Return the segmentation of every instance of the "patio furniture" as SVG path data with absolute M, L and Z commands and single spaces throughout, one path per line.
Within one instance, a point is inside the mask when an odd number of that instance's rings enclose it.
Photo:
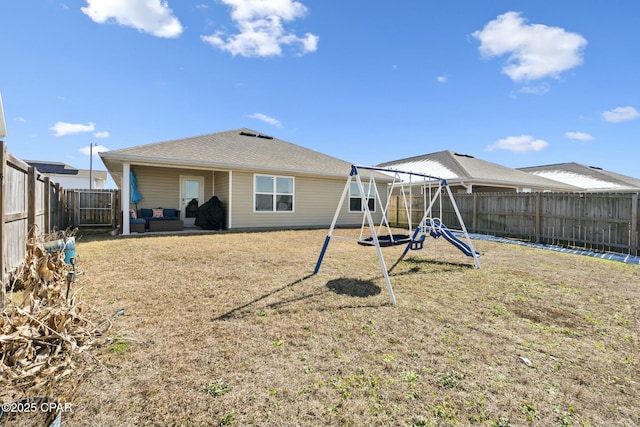
M 146 227 L 148 232 L 173 231 L 182 231 L 184 228 L 184 224 L 180 217 L 180 210 L 169 208 L 155 208 L 151 209 L 145 208 L 141 208 L 139 212 L 138 218 L 144 219 L 146 222 Z

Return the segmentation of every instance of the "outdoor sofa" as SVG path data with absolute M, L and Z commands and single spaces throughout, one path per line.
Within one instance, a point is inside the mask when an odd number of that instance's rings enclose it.
M 137 211 L 136 219 L 130 219 L 130 232 L 142 232 L 146 230 L 150 232 L 169 231 L 182 231 L 184 228 L 184 224 L 180 217 L 180 210 L 169 208 L 142 208 Z

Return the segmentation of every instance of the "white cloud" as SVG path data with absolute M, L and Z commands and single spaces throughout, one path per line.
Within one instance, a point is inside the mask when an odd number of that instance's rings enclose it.
M 58 121 L 49 129 L 54 131 L 54 136 L 62 136 L 86 132 L 91 132 L 95 131 L 95 124 L 91 122 L 87 124 L 75 124 L 63 122 Z
M 260 120 L 277 127 L 282 129 L 282 125 L 280 121 L 276 119 L 260 113 L 256 113 L 249 116 L 250 118 L 254 118 Z
M 14 120 L 22 123 L 26 123 L 27 121 L 24 117 L 20 116 L 18 117 Z
M 104 131 L 100 132 L 96 132 L 94 133 L 94 137 L 100 139 L 108 138 L 110 135 L 108 131 Z
M 232 18 L 237 21 L 246 21 L 258 19 L 268 16 L 278 16 L 285 20 L 289 21 L 304 16 L 307 12 L 307 8 L 300 2 L 293 0 L 225 0 L 220 0 L 232 8 Z
M 437 77 L 437 82 L 442 83 L 446 83 L 447 81 L 448 80 L 446 75 L 441 75 Z
M 587 44 L 587 40 L 579 34 L 568 32 L 561 28 L 537 24 L 529 24 L 516 12 L 508 12 L 489 22 L 482 30 L 475 32 L 471 35 L 481 42 L 479 49 L 483 57 L 488 58 L 496 57 L 508 54 L 509 58 L 501 71 L 515 81 L 528 81 L 550 77 L 557 77 L 563 72 L 581 65 L 583 61 L 582 52 Z
M 567 132 L 566 131 L 565 136 L 570 139 L 582 141 L 588 141 L 596 139 L 591 135 L 583 132 Z
M 219 0 L 232 8 L 231 17 L 235 22 L 239 32 L 229 36 L 220 31 L 208 36 L 201 36 L 202 40 L 222 50 L 230 53 L 234 56 L 255 57 L 277 56 L 282 54 L 282 47 L 287 46 L 299 46 L 299 54 L 303 54 L 316 51 L 319 37 L 311 33 L 307 33 L 300 37 L 284 29 L 283 22 L 293 21 L 306 15 L 308 9 L 301 3 L 294 0 L 279 0 L 275 1 L 259 0 Z
M 91 156 L 91 152 L 95 156 L 96 156 L 101 152 L 105 152 L 110 150 L 106 147 L 101 145 L 92 145 L 94 146 L 89 146 L 80 148 L 78 151 L 87 156 Z
M 547 142 L 539 139 L 535 139 L 531 136 L 527 135 L 521 135 L 519 136 L 512 136 L 499 140 L 487 147 L 487 151 L 493 151 L 497 149 L 515 152 L 522 152 L 539 151 L 543 150 L 549 146 Z
M 120 25 L 131 27 L 150 34 L 157 37 L 172 38 L 179 36 L 183 30 L 181 23 L 173 14 L 166 1 L 158 0 L 86 0 L 88 6 L 81 8 L 82 12 L 88 16 L 96 23 L 116 23 Z
M 602 116 L 606 121 L 615 123 L 630 120 L 636 119 L 640 117 L 640 112 L 633 107 L 629 106 L 625 107 L 618 107 L 608 111 L 603 112 Z
M 543 83 L 535 85 L 528 85 L 524 86 L 519 89 L 518 88 L 518 93 L 521 93 L 533 95 L 543 95 L 549 92 L 550 88 L 548 83 L 544 82 Z

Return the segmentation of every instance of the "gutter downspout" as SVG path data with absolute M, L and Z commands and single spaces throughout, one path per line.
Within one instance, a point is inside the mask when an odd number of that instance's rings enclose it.
M 473 184 L 465 184 L 464 181 L 460 181 L 461 186 L 462 186 L 466 189 L 466 193 L 468 194 L 472 194 L 472 190 Z

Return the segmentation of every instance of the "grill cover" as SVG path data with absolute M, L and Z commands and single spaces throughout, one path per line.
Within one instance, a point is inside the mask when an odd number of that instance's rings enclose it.
M 213 196 L 206 202 L 199 207 L 195 221 L 195 225 L 208 230 L 222 230 L 225 226 L 225 212 L 223 204 L 217 196 Z

